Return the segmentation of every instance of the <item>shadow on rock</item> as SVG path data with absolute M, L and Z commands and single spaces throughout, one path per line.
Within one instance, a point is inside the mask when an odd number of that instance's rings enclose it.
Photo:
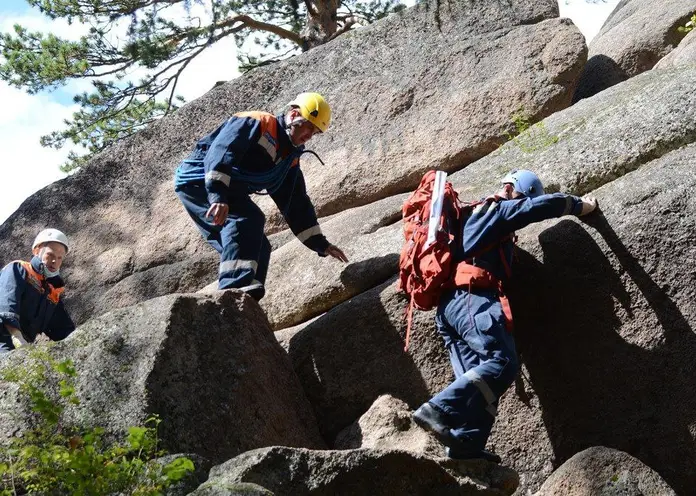
M 342 283 L 347 289 L 362 288 L 366 279 L 375 280 L 375 284 L 379 284 L 395 274 L 398 270 L 399 254 L 394 253 L 379 257 L 375 257 L 358 262 L 349 263 L 342 271 L 340 277 Z
M 622 242 L 601 214 L 589 222 L 603 237 L 610 251 L 607 255 L 579 223 L 564 220 L 542 233 L 539 238 L 543 253 L 543 264 L 522 250 L 515 278 L 530 288 L 516 287 L 514 302 L 517 320 L 517 337 L 520 354 L 529 371 L 532 386 L 541 403 L 543 418 L 553 446 L 556 467 L 581 450 L 596 445 L 608 446 L 631 454 L 659 472 L 679 493 L 696 486 L 696 454 L 690 428 L 696 417 L 696 397 L 692 392 L 696 377 L 693 358 L 696 354 L 696 339 L 692 328 L 664 288 L 656 284 Z
M 288 351 L 292 364 L 314 409 L 323 435 L 329 445 L 339 432 L 366 412 L 380 395 L 387 393 L 404 401 L 414 408 L 429 397 L 428 387 L 413 355 L 404 352 L 403 330 L 401 317 L 406 301 L 395 292 L 394 278 L 343 303 L 302 327 L 276 333 L 279 340 Z
M 579 79 L 577 88 L 573 96 L 572 103 L 574 104 L 583 99 L 588 98 L 608 88 L 628 79 L 626 72 L 611 58 L 605 55 L 600 54 L 592 57 L 588 60 Z

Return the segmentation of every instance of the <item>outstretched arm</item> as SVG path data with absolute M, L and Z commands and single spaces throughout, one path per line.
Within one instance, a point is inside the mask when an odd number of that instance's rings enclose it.
M 296 165 L 290 171 L 281 187 L 275 192 L 271 196 L 283 215 L 295 236 L 309 248 L 322 256 L 330 256 L 347 263 L 347 258 L 341 249 L 330 243 L 323 234 L 319 225 L 314 207 L 306 191 L 306 184 L 301 169 Z

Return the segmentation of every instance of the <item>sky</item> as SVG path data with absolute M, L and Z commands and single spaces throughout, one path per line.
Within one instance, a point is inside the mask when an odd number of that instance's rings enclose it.
M 64 163 L 71 148 L 67 146 L 60 150 L 45 148 L 39 144 L 39 137 L 64 127 L 63 122 L 78 109 L 71 99 L 74 94 L 89 90 L 90 86 L 87 81 L 72 82 L 66 86 L 52 91 L 30 95 L 0 80 L 0 101 L 2 105 L 0 116 L 0 149 L 4 150 L 3 159 L 0 163 L 0 222 L 4 222 L 28 196 L 49 184 L 65 176 L 58 168 Z M 234 79 L 239 73 L 236 66 L 236 48 L 233 40 L 229 38 L 218 42 L 195 59 L 181 76 L 177 91 L 190 101 L 204 94 L 218 81 Z M 19 24 L 33 31 L 51 32 L 61 37 L 75 39 L 86 32 L 87 27 L 80 25 L 69 25 L 61 20 L 51 20 L 45 17 L 35 8 L 30 7 L 25 0 L 1 0 L 0 5 L 0 32 L 12 31 L 12 25 Z M 573 19 L 589 44 L 619 0 L 559 0 L 560 15 Z M 138 80 L 139 71 L 135 71 L 130 76 Z M 173 15 L 185 15 L 183 10 Z

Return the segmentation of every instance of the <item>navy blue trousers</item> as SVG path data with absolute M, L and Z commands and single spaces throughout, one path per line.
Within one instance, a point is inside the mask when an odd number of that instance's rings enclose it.
M 175 188 L 177 195 L 207 242 L 220 254 L 219 281 L 219 289 L 237 288 L 247 292 L 258 301 L 266 294 L 264 285 L 271 253 L 271 245 L 264 233 L 265 217 L 259 207 L 246 195 L 239 195 L 229 200 L 229 215 L 222 226 L 217 226 L 212 223 L 212 217 L 206 219 L 205 215 L 210 206 L 205 187 L 201 185 L 188 185 Z
M 498 400 L 514 381 L 519 369 L 514 337 L 505 327 L 505 318 L 497 295 L 494 291 L 471 294 L 464 289 L 457 289 L 444 295 L 438 307 L 436 319 L 437 328 L 449 353 L 455 376 L 455 381 L 431 399 L 430 403 L 444 413 L 454 437 L 459 441 L 464 450 L 478 451 L 484 449 L 492 428 L 497 412 Z

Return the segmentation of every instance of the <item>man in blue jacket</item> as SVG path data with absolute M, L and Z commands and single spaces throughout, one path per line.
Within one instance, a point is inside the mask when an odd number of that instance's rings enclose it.
M 75 326 L 64 307 L 63 300 L 64 283 L 59 274 L 62 263 L 69 250 L 68 238 L 61 232 L 55 229 L 45 229 L 38 234 L 32 246 L 34 256 L 30 262 L 16 261 L 9 264 L 0 271 L 0 350 L 8 351 L 33 342 L 38 334 L 45 333 L 51 340 L 58 341 L 64 339 L 74 330 Z
M 497 413 L 498 400 L 515 379 L 519 368 L 512 328 L 512 318 L 506 296 L 502 290 L 502 282 L 509 278 L 514 246 L 514 232 L 532 223 L 565 215 L 585 215 L 595 210 L 597 203 L 594 198 L 581 198 L 560 193 L 545 194 L 540 179 L 532 171 L 516 170 L 507 175 L 498 194 L 486 199 L 461 220 L 462 242 L 454 256 L 457 263 L 454 280 L 456 288 L 443 293 L 436 313 L 436 325 L 448 351 L 455 375 L 455 381 L 415 411 L 412 418 L 418 425 L 434 434 L 446 446 L 448 457 L 460 459 L 481 458 L 500 463 L 500 457 L 484 449 Z
M 272 247 L 264 233 L 265 218 L 259 207 L 248 196 L 253 193 L 268 194 L 274 200 L 295 236 L 309 248 L 321 256 L 330 256 L 347 263 L 347 258 L 341 249 L 329 243 L 320 230 L 314 208 L 307 194 L 304 178 L 299 166 L 299 158 L 305 152 L 304 145 L 314 134 L 327 131 L 330 123 L 331 108 L 319 93 L 301 93 L 289 106 L 289 110 L 283 115 L 276 116 L 263 112 L 242 112 L 231 117 L 210 134 L 199 140 L 189 157 L 182 162 L 176 171 L 175 190 L 187 211 L 208 243 L 220 254 L 219 289 L 236 288 L 243 290 L 259 301 L 265 294 L 265 280 Z

